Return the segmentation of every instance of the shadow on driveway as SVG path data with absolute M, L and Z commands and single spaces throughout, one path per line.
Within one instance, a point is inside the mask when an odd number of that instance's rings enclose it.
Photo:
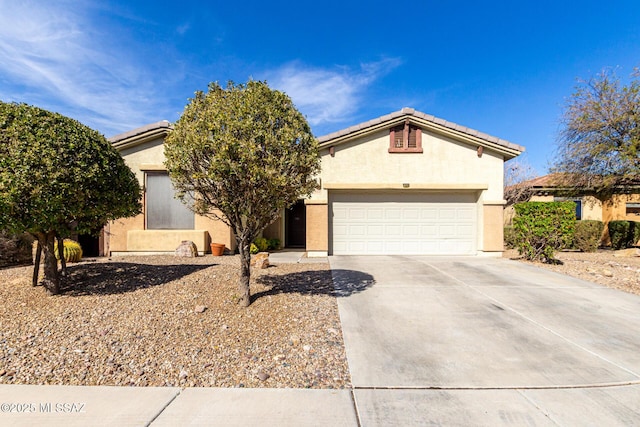
M 113 262 L 103 263 L 97 263 L 68 266 L 68 276 L 62 279 L 61 290 L 62 294 L 71 296 L 119 294 L 156 286 L 162 285 L 215 265 L 215 264 L 202 265 L 182 264 L 157 265 L 121 262 Z
M 363 291 L 371 286 L 375 283 L 373 276 L 363 272 L 348 270 L 323 270 L 319 271 L 309 271 L 299 272 L 282 275 L 264 275 L 257 278 L 255 282 L 271 288 L 270 290 L 256 293 L 252 297 L 252 302 L 262 297 L 284 293 L 296 293 L 308 295 L 323 294 L 338 297 L 346 297 Z

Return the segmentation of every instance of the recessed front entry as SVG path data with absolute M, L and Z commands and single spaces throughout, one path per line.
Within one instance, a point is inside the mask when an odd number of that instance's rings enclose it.
M 297 202 L 290 208 L 285 211 L 285 247 L 298 248 L 304 248 L 306 245 L 306 213 L 304 201 L 301 200 Z
M 397 193 L 337 192 L 331 195 L 330 219 L 331 223 L 330 250 L 333 255 L 475 255 L 477 238 L 477 196 L 471 193 L 449 194 L 401 192 Z

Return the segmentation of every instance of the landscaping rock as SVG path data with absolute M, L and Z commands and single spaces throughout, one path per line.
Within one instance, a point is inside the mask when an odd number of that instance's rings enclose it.
M 202 313 L 207 310 L 207 307 L 203 305 L 199 305 L 195 307 L 194 312 L 197 313 Z
M 264 269 L 268 268 L 269 266 L 269 253 L 267 252 L 260 252 L 256 254 L 255 254 L 252 259 L 252 265 L 257 268 Z
M 628 248 L 630 249 L 626 249 L 615 251 L 613 255 L 615 257 L 640 257 L 640 249 L 638 248 Z
M 185 240 L 181 242 L 181 243 L 175 251 L 175 256 L 180 257 L 198 257 L 198 252 L 197 247 L 194 242 Z
M 322 290 L 332 284 L 328 263 L 312 264 L 284 263 L 252 272 L 251 292 L 256 298 L 248 309 L 239 308 L 233 300 L 238 288 L 240 256 L 181 258 L 170 255 L 100 258 L 92 263 L 81 263 L 70 266 L 63 297 L 50 297 L 42 287 L 29 286 L 33 265 L 0 269 L 0 373 L 0 387 L 9 384 L 162 387 L 223 387 L 280 388 L 350 388 L 350 378 L 340 331 L 340 320 L 335 296 L 324 293 L 272 292 L 274 287 L 285 289 L 295 286 L 300 275 L 311 275 L 317 279 Z M 207 307 L 205 314 L 194 314 L 194 309 L 199 305 Z M 27 278 L 24 286 L 10 284 L 20 278 Z M 261 371 L 270 377 L 264 380 L 256 376 Z M 335 336 L 327 332 L 330 328 L 339 333 Z M 309 352 L 304 352 L 303 345 L 309 346 Z
M 604 275 L 602 276 L 609 277 L 613 277 L 613 273 L 609 270 L 605 270 L 607 269 L 603 270 L 602 274 Z

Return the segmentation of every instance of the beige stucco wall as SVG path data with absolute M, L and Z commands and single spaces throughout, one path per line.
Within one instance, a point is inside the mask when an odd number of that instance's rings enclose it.
M 504 250 L 504 241 L 503 232 L 504 232 L 502 216 L 503 209 L 503 205 L 485 205 L 483 209 L 484 213 L 483 217 L 484 221 L 483 227 L 484 231 L 484 237 L 483 248 L 484 252 L 499 252 Z
M 454 188 L 474 184 L 484 189 L 481 199 L 499 201 L 503 199 L 503 157 L 486 149 L 480 158 L 477 154 L 477 148 L 472 145 L 458 142 L 440 135 L 423 132 L 422 139 L 423 153 L 388 153 L 389 143 L 389 130 L 382 131 L 334 147 L 335 155 L 331 156 L 328 149 L 321 150 L 321 180 L 323 188 L 336 184 L 375 184 L 396 185 L 409 184 L 410 188 L 436 186 L 440 187 L 447 186 Z M 312 198 L 327 199 L 326 191 L 318 191 Z
M 531 197 L 530 201 L 535 202 L 553 202 L 554 200 L 554 196 L 552 195 L 535 195 Z
M 306 204 L 306 250 L 309 252 L 324 252 L 328 251 L 328 205 L 324 203 L 322 204 Z
M 629 194 L 627 195 L 615 195 L 610 201 L 606 202 L 603 208 L 603 217 L 605 222 L 615 220 L 640 221 L 640 217 L 636 215 L 626 215 L 626 203 L 640 203 L 640 194 Z
M 603 209 L 602 202 L 596 198 L 592 196 L 586 196 L 582 198 L 582 220 L 598 220 L 602 221 L 603 217 Z
M 180 245 L 182 241 L 192 241 L 200 254 L 210 251 L 210 241 L 208 232 L 204 230 L 140 230 L 132 229 L 127 231 L 127 251 L 138 252 L 172 252 Z
M 107 254 L 111 254 L 113 252 L 123 252 L 127 251 L 127 234 L 129 230 L 144 229 L 144 214 L 140 214 L 132 218 L 126 218 L 120 219 L 110 222 L 109 227 L 109 233 L 107 237 L 108 241 L 109 250 Z
M 144 185 L 144 170 L 154 165 L 152 169 L 156 169 L 162 166 L 165 159 L 163 146 L 164 138 L 158 138 L 151 141 L 129 148 L 122 149 L 120 153 L 126 163 L 134 173 L 138 179 L 140 185 Z
M 321 150 L 321 188 L 312 195 L 311 202 L 327 202 L 329 192 L 333 189 L 368 190 L 381 189 L 397 191 L 430 190 L 441 192 L 472 192 L 478 194 L 478 233 L 477 250 L 490 252 L 502 250 L 503 204 L 503 156 L 487 149 L 478 157 L 477 146 L 457 141 L 439 134 L 422 131 L 422 153 L 389 153 L 389 130 L 383 130 L 336 146 L 332 157 L 328 148 Z M 307 223 L 307 242 L 328 238 L 328 226 L 323 230 L 311 228 Z

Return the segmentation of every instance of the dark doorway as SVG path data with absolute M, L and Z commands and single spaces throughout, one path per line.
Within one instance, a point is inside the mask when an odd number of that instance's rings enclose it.
M 290 208 L 285 211 L 285 247 L 298 248 L 304 248 L 306 245 L 306 213 L 304 201 L 300 200 Z
M 78 242 L 81 246 L 84 257 L 96 257 L 100 256 L 100 246 L 99 237 L 95 235 L 88 234 L 78 235 Z

